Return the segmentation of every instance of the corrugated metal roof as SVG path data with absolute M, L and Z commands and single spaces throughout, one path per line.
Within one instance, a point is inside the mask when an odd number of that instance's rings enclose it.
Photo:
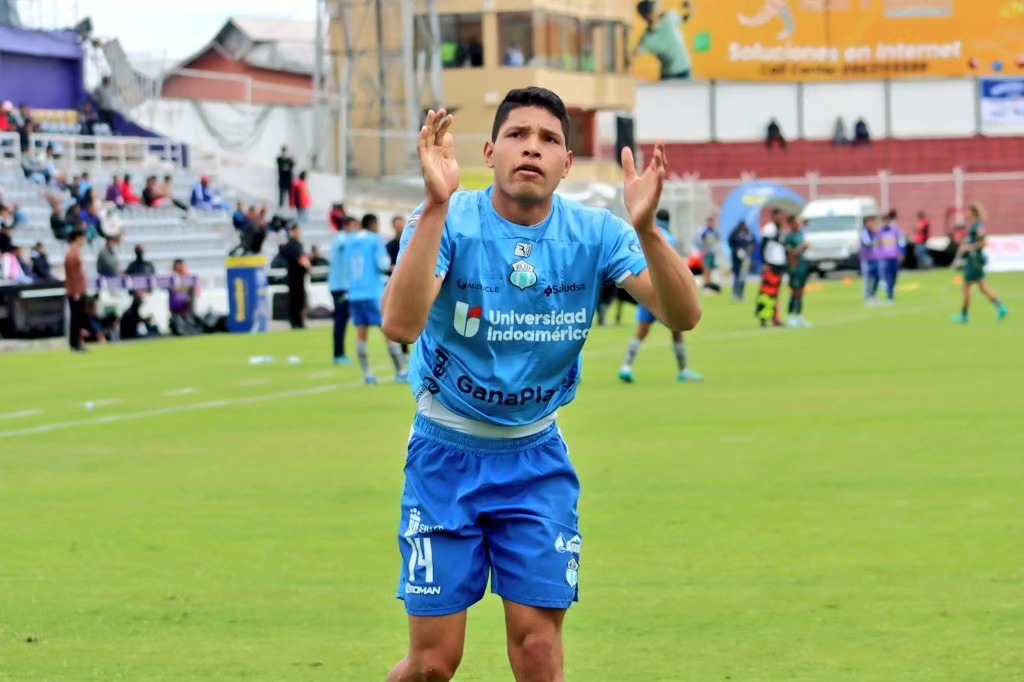
M 311 20 L 271 19 L 259 17 L 231 17 L 230 21 L 255 42 L 289 42 L 314 44 L 316 37 L 316 22 Z

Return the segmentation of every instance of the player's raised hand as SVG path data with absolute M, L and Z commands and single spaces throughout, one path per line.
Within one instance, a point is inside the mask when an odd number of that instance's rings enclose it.
M 651 161 L 641 174 L 637 174 L 632 150 L 626 146 L 622 152 L 622 167 L 625 173 L 624 190 L 624 200 L 634 226 L 639 231 L 654 230 L 654 215 L 658 206 L 663 186 L 667 176 L 667 164 L 664 143 L 659 142 L 655 146 Z
M 418 150 L 428 202 L 443 204 L 448 201 L 459 185 L 459 170 L 455 154 L 454 138 L 449 131 L 454 117 L 443 108 L 438 111 L 429 111 L 425 123 L 420 132 L 418 144 Z

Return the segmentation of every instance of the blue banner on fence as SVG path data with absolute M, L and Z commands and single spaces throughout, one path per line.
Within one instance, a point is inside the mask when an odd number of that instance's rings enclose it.
M 1024 79 L 1018 78 L 1006 79 L 982 79 L 981 84 L 981 116 L 983 124 L 989 125 L 1012 124 L 1019 124 L 1024 123 Z

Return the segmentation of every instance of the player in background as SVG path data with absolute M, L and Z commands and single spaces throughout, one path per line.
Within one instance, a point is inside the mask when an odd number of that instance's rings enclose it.
M 381 300 L 383 289 L 383 276 L 391 267 L 385 244 L 381 236 L 372 230 L 376 220 L 364 215 L 363 228 L 348 234 L 344 244 L 343 257 L 349 285 L 348 296 L 352 320 L 357 332 L 357 354 L 366 384 L 376 384 L 377 380 L 370 366 L 367 345 L 369 330 L 372 326 L 378 328 L 382 325 Z M 387 346 L 396 370 L 396 382 L 405 382 L 407 377 L 400 345 L 389 340 Z
M 895 298 L 895 290 L 900 268 L 906 252 L 906 239 L 896 223 L 897 215 L 896 211 L 890 211 L 886 221 L 877 235 L 876 244 L 876 258 L 881 279 L 884 283 L 886 291 L 886 305 L 893 305 Z
M 744 221 L 740 221 L 730 235 L 728 241 L 731 254 L 733 282 L 733 299 L 737 302 L 743 302 L 746 281 L 750 268 L 753 251 L 757 244 L 756 239 Z
M 805 256 L 808 246 L 805 237 L 798 219 L 794 216 L 789 216 L 787 220 L 787 233 L 783 240 L 787 255 L 789 278 L 789 284 L 791 291 L 788 308 L 787 326 L 792 327 L 806 327 L 810 326 L 803 316 L 804 290 L 811 273 L 811 267 Z
M 657 317 L 649 310 L 641 305 L 637 305 L 637 319 L 638 325 L 635 337 L 630 341 L 624 363 L 618 375 L 623 382 L 634 383 L 633 364 L 637 355 L 653 324 L 657 323 Z M 678 366 L 677 380 L 681 382 L 696 382 L 703 381 L 703 376 L 687 368 L 687 354 L 682 332 L 671 331 L 673 346 Z M 670 227 L 670 213 L 664 209 L 660 209 L 656 215 L 656 223 L 663 233 L 666 239 L 674 249 L 677 245 L 677 240 L 671 232 Z
M 701 255 L 703 266 L 703 286 L 705 290 L 717 292 L 714 282 L 713 275 L 717 265 L 717 256 L 721 242 L 721 237 L 716 227 L 716 220 L 715 216 L 709 216 L 704 227 L 700 231 L 697 241 L 698 249 Z
M 863 283 L 865 303 L 870 307 L 876 305 L 876 295 L 881 275 L 878 244 L 878 218 L 874 216 L 866 217 L 860 232 L 860 245 L 859 256 Z
M 345 242 L 349 235 L 359 230 L 359 222 L 351 216 L 347 216 L 342 219 L 339 232 L 333 238 L 330 249 L 331 254 L 328 278 L 328 287 L 331 292 L 334 305 L 333 348 L 334 365 L 347 366 L 353 363 L 346 353 L 345 343 L 350 314 L 348 292 L 349 287 L 348 274 L 344 253 Z
M 984 224 L 984 211 L 979 204 L 971 204 L 969 211 L 972 222 L 965 240 L 959 250 L 956 260 L 963 260 L 963 301 L 961 313 L 953 317 L 953 322 L 959 324 L 967 324 L 971 297 L 971 287 L 975 285 L 993 304 L 997 309 L 997 320 L 1002 321 L 1008 314 L 1008 308 L 1000 302 L 996 293 L 987 283 L 985 269 L 987 259 L 984 251 L 986 244 L 986 234 Z
M 755 308 L 755 316 L 759 319 L 761 327 L 766 327 L 770 321 L 773 326 L 782 326 L 782 322 L 778 302 L 786 269 L 786 258 L 785 249 L 782 244 L 784 213 L 776 207 L 771 213 L 771 219 L 761 227 L 761 246 L 762 276 Z
M 414 344 L 409 374 L 418 408 L 408 445 L 399 539 L 403 562 L 398 594 L 409 616 L 409 652 L 391 671 L 387 682 L 445 682 L 454 676 L 464 649 L 468 608 L 483 598 L 489 578 L 492 591 L 503 599 L 508 657 L 515 679 L 521 682 L 563 682 L 563 624 L 567 610 L 578 598 L 582 539 L 578 516 L 579 482 L 557 423 L 557 410 L 575 399 L 582 367 L 581 352 L 592 324 L 602 284 L 610 280 L 623 287 L 673 331 L 687 331 L 696 325 L 702 313 L 693 276 L 654 221 L 667 170 L 664 145 L 656 143 L 649 165 L 638 174 L 630 148 L 623 149 L 624 199 L 632 223 L 554 194 L 572 167 L 569 114 L 562 100 L 550 90 L 533 87 L 510 91 L 498 107 L 483 159 L 494 172 L 493 185 L 485 191 L 461 192 L 450 114 L 429 111 L 418 144 L 427 198 L 407 221 L 400 258 L 384 295 L 384 331 L 390 339 Z

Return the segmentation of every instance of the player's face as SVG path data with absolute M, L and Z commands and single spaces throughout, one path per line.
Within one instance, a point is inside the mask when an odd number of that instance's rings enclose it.
M 484 154 L 486 162 L 495 172 L 495 183 L 498 189 L 516 201 L 529 204 L 545 202 L 552 196 L 560 181 L 568 175 L 572 165 L 572 153 L 567 148 L 560 120 L 545 109 L 537 107 L 522 107 L 512 111 L 506 121 L 499 130 L 496 140 L 485 144 Z

